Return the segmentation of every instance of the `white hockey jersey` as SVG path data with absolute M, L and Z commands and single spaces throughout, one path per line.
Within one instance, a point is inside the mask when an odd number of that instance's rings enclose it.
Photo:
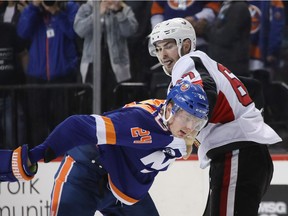
M 172 84 L 175 85 L 179 80 L 184 79 L 189 80 L 194 83 L 198 83 L 203 85 L 204 89 L 206 84 L 203 77 L 209 77 L 214 83 L 218 96 L 212 113 L 211 113 L 208 125 L 198 134 L 197 138 L 201 144 L 198 150 L 198 155 L 201 169 L 209 166 L 210 160 L 206 155 L 209 150 L 232 143 L 242 141 L 251 141 L 262 144 L 273 144 L 281 141 L 281 139 L 273 129 L 265 123 L 260 111 L 256 108 L 254 103 L 250 97 L 246 88 L 238 78 L 224 66 L 216 62 L 203 52 L 201 51 L 194 51 L 180 58 L 174 66 L 172 73 Z

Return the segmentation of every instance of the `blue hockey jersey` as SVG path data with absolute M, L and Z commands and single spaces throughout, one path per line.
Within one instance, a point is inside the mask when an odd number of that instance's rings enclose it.
M 186 145 L 183 139 L 173 137 L 171 133 L 163 124 L 161 119 L 160 110 L 164 103 L 164 100 L 149 100 L 140 102 L 128 104 L 122 108 L 102 115 L 79 115 L 71 116 L 59 125 L 55 129 L 44 142 L 42 145 L 49 146 L 59 155 L 74 147 L 77 147 L 67 152 L 76 162 L 87 163 L 88 167 L 94 157 L 98 157 L 97 159 L 108 173 L 109 185 L 114 196 L 123 203 L 130 205 L 134 204 L 146 195 L 159 171 L 165 171 L 172 162 L 186 154 Z

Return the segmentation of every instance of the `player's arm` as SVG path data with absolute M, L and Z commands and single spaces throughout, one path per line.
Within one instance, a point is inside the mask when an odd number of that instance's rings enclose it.
M 214 79 L 213 79 L 209 73 L 207 67 L 206 69 L 202 62 L 198 57 L 189 56 L 191 57 L 183 57 L 178 60 L 174 66 L 172 74 L 172 82 L 174 86 L 176 83 L 181 81 L 182 79 L 187 80 L 194 84 L 198 84 L 202 86 L 207 96 L 209 103 L 209 113 L 208 118 L 210 119 L 211 116 L 218 97 L 216 84 Z
M 46 162 L 48 162 L 63 154 L 74 147 L 82 145 L 96 145 L 99 139 L 96 136 L 97 133 L 96 128 L 97 122 L 95 117 L 87 115 L 76 115 L 69 117 L 57 126 L 53 131 L 46 139 L 43 143 L 35 147 L 29 151 L 27 145 L 23 145 L 15 150 L 0 150 L 0 181 L 6 181 L 29 180 L 33 178 L 37 171 L 37 162 L 42 159 Z M 105 130 L 105 126 L 98 126 L 98 128 Z
M 62 155 L 69 150 L 77 146 L 86 145 L 96 145 L 98 141 L 96 137 L 96 126 L 97 122 L 93 116 L 85 115 L 74 115 L 69 117 L 59 124 L 45 140 L 42 144 L 38 145 L 29 152 L 29 157 L 32 163 L 34 163 L 44 158 L 44 162 L 48 162 Z

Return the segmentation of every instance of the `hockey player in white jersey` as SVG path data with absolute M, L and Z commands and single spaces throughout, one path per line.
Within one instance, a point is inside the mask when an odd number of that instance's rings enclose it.
M 267 145 L 274 144 L 282 140 L 274 130 L 267 125 L 264 121 L 260 110 L 255 107 L 255 103 L 251 98 L 244 84 L 230 70 L 220 63 L 216 62 L 203 52 L 196 50 L 196 39 L 195 32 L 191 24 L 186 20 L 182 18 L 174 18 L 158 24 L 154 27 L 150 35 L 149 50 L 151 55 L 157 57 L 167 75 L 172 77 L 171 86 L 175 85 L 182 80 L 187 80 L 192 83 L 202 85 L 207 95 L 209 103 L 209 120 L 207 126 L 198 134 L 197 139 L 200 144 L 198 151 L 198 155 L 201 168 L 205 168 L 210 165 L 210 191 L 204 216 L 256 216 L 258 212 L 258 207 L 264 194 L 269 186 L 273 173 L 273 164 L 268 149 Z

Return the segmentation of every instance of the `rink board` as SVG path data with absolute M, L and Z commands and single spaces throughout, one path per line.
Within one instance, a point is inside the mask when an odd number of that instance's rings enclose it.
M 155 182 L 150 191 L 150 193 L 154 200 L 161 216 L 189 215 L 198 216 L 202 215 L 205 205 L 206 199 L 208 192 L 208 169 L 203 170 L 199 168 L 198 158 L 194 156 L 187 160 L 181 160 L 177 161 L 165 172 L 160 173 L 156 178 Z M 53 177 L 60 163 L 59 161 L 46 164 L 39 162 L 39 171 L 34 179 L 29 182 L 4 183 L 0 183 L 0 216 L 49 216 L 50 196 L 50 192 L 53 185 Z M 260 216 L 274 216 L 278 215 L 284 216 L 288 215 L 287 213 L 288 197 L 288 155 L 273 155 L 274 167 L 275 170 L 271 189 L 265 198 L 261 205 Z M 285 193 L 285 197 L 280 195 Z M 97 213 L 96 215 L 102 215 Z

